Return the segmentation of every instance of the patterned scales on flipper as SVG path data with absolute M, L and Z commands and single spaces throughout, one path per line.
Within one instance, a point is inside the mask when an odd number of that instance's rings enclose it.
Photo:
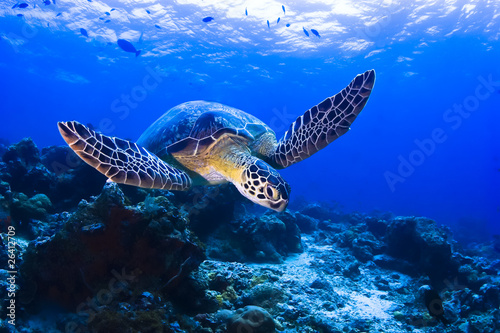
M 60 133 L 68 144 L 84 161 L 115 182 L 146 188 L 151 188 L 171 190 L 187 190 L 191 184 L 191 178 L 184 172 L 172 167 L 144 148 L 132 142 L 113 137 L 109 137 L 96 132 L 77 122 L 71 121 L 58 123 Z
M 273 157 L 275 165 L 285 168 L 295 163 L 305 159 L 322 149 L 339 137 L 348 131 L 350 126 L 356 118 L 365 105 L 369 97 L 375 81 L 375 70 L 370 70 L 355 77 L 347 87 L 333 97 L 329 97 L 319 104 L 307 111 L 293 122 L 288 130 L 278 144 Z

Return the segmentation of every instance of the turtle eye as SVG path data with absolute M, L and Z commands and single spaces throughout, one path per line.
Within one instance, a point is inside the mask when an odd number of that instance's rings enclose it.
M 278 200 L 280 196 L 277 190 L 273 187 L 269 185 L 266 185 L 266 193 L 269 199 L 276 200 Z

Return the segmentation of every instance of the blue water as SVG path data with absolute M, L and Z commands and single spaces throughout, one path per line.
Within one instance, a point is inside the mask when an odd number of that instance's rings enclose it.
M 0 71 L 2 79 L 0 136 L 14 142 L 30 135 L 39 147 L 64 144 L 56 126 L 57 121 L 75 120 L 92 124 L 106 134 L 134 140 L 155 120 L 170 108 L 185 101 L 201 99 L 220 102 L 252 113 L 270 125 L 280 137 L 296 117 L 328 96 L 336 94 L 357 74 L 373 68 L 377 74 L 376 85 L 366 106 L 348 133 L 314 156 L 281 172 L 291 185 L 293 198 L 303 197 L 308 200 L 337 201 L 347 210 L 369 212 L 380 210 L 402 215 L 423 215 L 452 226 L 460 225 L 483 230 L 486 235 L 500 232 L 500 44 L 500 2 L 469 4 L 459 1 L 411 4 L 406 2 L 387 1 L 380 5 L 378 1 L 266 2 L 210 1 L 192 0 L 147 2 L 81 1 L 44 5 L 40 2 L 27 1 L 29 8 L 11 8 L 16 2 L 5 1 L 0 4 Z M 117 38 L 128 39 L 142 53 L 137 57 L 118 48 Z M 215 18 L 207 24 L 201 20 L 208 15 Z M 88 39 L 80 33 L 82 27 L 88 31 Z M 320 39 L 311 33 L 310 28 L 319 31 Z

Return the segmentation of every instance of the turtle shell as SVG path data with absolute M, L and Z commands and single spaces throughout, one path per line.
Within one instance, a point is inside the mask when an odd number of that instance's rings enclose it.
M 249 146 L 264 133 L 274 133 L 267 125 L 255 117 L 243 111 L 219 103 L 202 101 L 193 101 L 178 105 L 170 109 L 157 120 L 142 134 L 137 143 L 161 158 L 173 153 L 182 153 L 188 155 L 202 154 L 212 143 L 217 141 L 222 135 L 228 133 L 243 137 L 249 142 Z

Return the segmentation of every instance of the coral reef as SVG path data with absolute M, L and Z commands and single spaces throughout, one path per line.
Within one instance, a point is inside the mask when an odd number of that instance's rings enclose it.
M 69 308 L 73 308 L 118 276 L 129 277 L 133 281 L 136 275 L 145 275 L 149 278 L 157 278 L 163 289 L 175 288 L 176 284 L 204 259 L 203 252 L 186 228 L 186 221 L 166 198 L 158 197 L 151 206 L 141 205 L 137 207 L 126 206 L 126 198 L 116 183 L 107 183 L 101 194 L 91 203 L 83 201 L 79 204 L 77 211 L 70 216 L 62 229 L 51 237 L 39 239 L 31 243 L 26 252 L 22 268 L 23 278 L 38 286 L 34 299 L 49 298 Z
M 405 217 L 380 214 L 345 213 L 334 203 L 303 203 L 295 210 L 289 209 L 282 213 L 254 210 L 243 201 L 231 185 L 197 188 L 185 193 L 141 189 L 109 183 L 92 169 L 78 161 L 70 149 L 55 146 L 42 149 L 42 155 L 29 138 L 6 148 L 0 164 L 0 222 L 4 231 L 9 225 L 16 228 L 16 255 L 18 316 L 15 328 L 2 319 L 0 326 L 2 332 L 180 332 L 207 333 L 238 332 L 271 333 L 281 331 L 289 333 L 348 332 L 416 332 L 491 333 L 500 331 L 500 268 L 499 239 L 459 246 L 448 228 L 424 217 Z M 7 301 L 7 269 L 0 267 L 0 301 L 4 307 Z M 5 263 L 13 251 L 8 247 L 8 237 L 4 232 L 0 240 L 0 259 Z M 439 300 L 442 312 L 436 315 L 428 300 Z

